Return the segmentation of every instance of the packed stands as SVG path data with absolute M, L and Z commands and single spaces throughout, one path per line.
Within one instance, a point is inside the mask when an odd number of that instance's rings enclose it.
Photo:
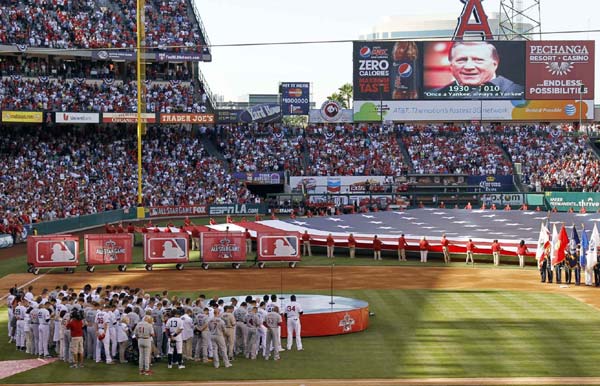
M 502 175 L 512 174 L 511 162 L 506 158 L 502 148 L 495 143 L 494 133 L 488 130 L 484 130 L 474 127 L 456 127 L 429 125 L 428 126 L 412 130 L 404 135 L 403 140 L 409 154 L 415 172 L 419 174 L 454 174 L 487 175 L 491 174 Z
M 137 112 L 137 87 L 135 82 L 98 82 L 92 83 L 73 81 L 61 81 L 53 79 L 42 80 L 29 78 L 27 79 L 10 77 L 3 79 L 0 85 L 0 109 L 5 110 L 94 112 Z M 158 113 L 185 112 L 205 112 L 206 108 L 200 99 L 194 97 L 194 88 L 191 84 L 166 82 L 164 83 L 152 83 L 147 87 L 146 98 L 146 111 Z
M 133 49 L 136 45 L 136 2 L 132 0 L 123 0 L 112 2 L 106 0 L 96 1 L 74 1 L 58 0 L 54 1 L 34 0 L 17 1 L 9 0 L 0 0 L 0 44 L 7 45 L 17 44 L 44 48 L 63 49 L 82 48 L 86 49 L 105 48 Z M 189 3 L 184 0 L 147 0 L 145 8 L 146 47 L 153 49 L 176 51 L 181 48 L 200 47 L 205 43 L 200 28 L 191 11 Z
M 304 169 L 302 161 L 305 146 L 303 137 L 293 135 L 287 128 L 274 128 L 270 126 L 253 126 L 242 128 L 235 125 L 223 127 L 217 140 L 218 146 L 234 172 L 244 172 L 289 171 L 291 175 L 303 175 Z
M 532 190 L 539 192 L 546 190 L 593 191 L 600 191 L 600 161 L 588 145 L 586 136 L 547 126 L 505 127 L 497 138 L 507 150 L 511 157 L 513 163 L 521 163 L 524 182 Z
M 54 219 L 94 213 L 106 210 L 135 207 L 137 198 L 137 178 L 136 141 L 134 131 L 118 128 L 70 129 L 63 127 L 41 129 L 37 127 L 25 128 L 4 128 L 0 143 L 0 218 L 12 218 L 13 214 L 27 214 L 33 221 Z M 208 156 L 201 143 L 199 132 L 183 127 L 167 128 L 150 126 L 144 139 L 143 167 L 144 171 L 144 205 L 174 205 L 246 202 L 253 198 L 244 186 L 233 181 L 223 161 Z
M 338 126 L 335 131 L 325 126 L 309 126 L 305 134 L 310 164 L 307 175 L 325 176 L 332 175 L 346 176 L 359 175 L 380 175 L 393 176 L 405 174 L 408 169 L 404 162 L 397 138 L 392 128 L 361 125 Z

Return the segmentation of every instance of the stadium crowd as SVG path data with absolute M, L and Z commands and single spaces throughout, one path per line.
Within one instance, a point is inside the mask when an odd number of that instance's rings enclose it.
M 428 126 L 412 130 L 404 135 L 403 140 L 412 162 L 412 166 L 417 174 L 439 174 L 502 175 L 512 174 L 511 164 L 500 147 L 496 144 L 494 134 L 488 131 L 483 131 L 475 127 L 455 127 L 428 125 Z
M 72 81 L 62 81 L 51 79 L 47 80 L 14 78 L 3 78 L 0 87 L 0 109 L 5 110 L 91 112 L 137 112 L 137 87 L 135 82 L 115 83 L 100 82 L 96 83 L 91 83 Z M 154 83 L 147 87 L 146 98 L 146 111 L 159 113 L 184 112 L 205 112 L 206 108 L 200 99 L 194 97 L 194 86 L 184 83 Z
M 33 286 L 21 289 L 11 288 L 7 296 L 8 314 L 8 337 L 18 350 L 41 357 L 56 357 L 70 364 L 71 368 L 84 367 L 84 358 L 109 364 L 126 363 L 139 364 L 140 375 L 152 375 L 151 364 L 166 359 L 168 368 L 175 366 L 182 369 L 187 361 L 211 362 L 216 369 L 223 363 L 224 367 L 231 367 L 231 362 L 238 357 L 254 360 L 258 357 L 280 359 L 282 348 L 280 331 L 284 315 L 282 302 L 274 295 L 257 298 L 248 295 L 241 301 L 231 297 L 227 303 L 218 297 L 210 299 L 201 294 L 195 299 L 170 296 L 168 291 L 152 295 L 139 288 L 124 286 L 110 286 L 93 288 L 88 284 L 79 292 L 65 285 L 35 293 Z M 295 336 L 297 349 L 302 350 L 300 325 L 298 320 L 302 311 L 293 294 L 286 309 L 288 336 Z M 292 350 L 293 338 L 287 340 L 287 349 Z
M 466 128 L 429 127 L 425 128 L 393 128 L 402 133 L 402 141 L 397 141 L 397 132 L 354 126 L 331 130 L 310 126 L 304 130 L 257 125 L 243 128 L 238 126 L 206 128 L 148 126 L 143 144 L 144 206 L 154 206 L 253 203 L 263 202 L 252 193 L 243 182 L 235 180 L 232 173 L 238 171 L 245 172 L 287 170 L 292 175 L 362 175 L 380 174 L 394 176 L 409 170 L 401 148 L 405 143 L 416 173 L 433 173 L 508 174 L 512 168 L 510 161 L 504 157 L 503 147 L 514 163 L 521 163 L 524 181 L 533 190 L 571 190 L 599 191 L 600 162 L 584 136 L 545 127 L 495 127 L 483 132 Z M 134 131 L 116 126 L 77 128 L 66 126 L 29 126 L 19 127 L 6 125 L 0 138 L 0 233 L 14 234 L 15 241 L 26 224 L 137 206 L 137 181 L 136 139 Z M 204 145 L 210 137 L 223 156 L 209 155 Z
M 19 1 L 3 0 L 0 3 L 0 44 L 9 45 L 17 44 L 38 47 L 61 49 L 84 48 L 108 48 L 133 49 L 136 45 L 136 2 L 132 0 L 108 1 L 32 0 Z M 185 0 L 148 0 L 145 4 L 145 44 L 147 48 L 174 51 L 188 47 L 201 47 L 203 43 L 202 34 L 192 12 L 190 3 Z
M 293 175 L 302 175 L 304 168 L 302 163 L 304 148 L 304 139 L 300 136 L 292 136 L 284 129 L 274 128 L 268 125 L 244 128 L 233 125 L 222 127 L 216 140 L 218 146 L 234 172 L 288 171 Z
M 136 64 L 132 62 L 117 63 L 108 61 L 74 60 L 66 60 L 59 58 L 49 59 L 45 57 L 15 56 L 2 56 L 0 60 L 0 76 L 35 77 L 52 77 L 60 80 L 80 78 L 85 79 L 114 79 L 132 81 L 136 79 Z M 189 63 L 149 62 L 146 66 L 146 78 L 154 80 L 177 80 L 188 81 L 192 78 Z
M 408 169 L 403 156 L 395 133 L 392 127 L 387 127 L 360 125 L 341 125 L 332 130 L 325 126 L 309 126 L 305 133 L 306 146 L 310 163 L 307 175 L 322 176 L 329 176 L 380 175 L 393 176 L 405 174 Z
M 66 129 L 62 127 L 46 128 L 6 128 L 0 140 L 0 153 L 4 156 L 0 160 L 0 215 L 6 227 L 20 216 L 26 215 L 29 221 L 35 222 L 95 213 L 106 210 L 134 207 L 136 203 L 137 181 L 136 140 L 133 132 L 116 127 L 110 128 L 105 127 L 88 130 Z M 145 183 L 144 192 L 144 206 L 244 202 L 254 198 L 244 186 L 233 181 L 223 161 L 207 156 L 197 132 L 185 127 L 149 127 L 145 137 L 143 163 Z
M 512 163 L 520 163 L 523 175 L 523 181 L 532 190 L 539 192 L 549 189 L 557 190 L 588 191 L 600 191 L 600 161 L 588 144 L 585 135 L 575 136 L 568 132 L 547 126 L 532 126 L 528 127 L 505 127 L 497 139 L 506 148 L 512 159 Z

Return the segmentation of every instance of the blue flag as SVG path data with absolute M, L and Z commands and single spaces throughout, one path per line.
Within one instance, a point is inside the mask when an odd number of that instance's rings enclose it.
M 580 240 L 574 224 L 572 230 L 569 246 L 569 249 L 570 253 L 574 255 L 576 251 L 576 247 L 580 244 Z
M 585 268 L 587 264 L 586 255 L 587 251 L 589 247 L 589 242 L 587 234 L 585 230 L 586 229 L 582 230 L 581 248 L 580 261 L 580 267 Z

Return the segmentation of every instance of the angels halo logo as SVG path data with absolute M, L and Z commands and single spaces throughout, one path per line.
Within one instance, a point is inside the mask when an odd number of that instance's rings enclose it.
M 320 112 L 323 119 L 327 121 L 337 121 L 342 113 L 342 106 L 336 101 L 329 100 L 325 101 L 321 107 Z

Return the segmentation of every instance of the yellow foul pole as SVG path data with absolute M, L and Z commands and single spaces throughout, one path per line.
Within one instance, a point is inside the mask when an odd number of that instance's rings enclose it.
M 144 58 L 145 34 L 144 27 L 145 11 L 145 0 L 137 0 L 137 47 L 136 51 L 137 77 L 137 145 L 138 177 L 137 199 L 138 207 L 141 208 L 141 216 L 138 208 L 137 218 L 144 218 L 142 205 L 143 201 L 142 182 L 143 177 L 142 168 L 142 140 L 144 126 L 142 116 L 145 111 L 145 95 L 144 88 L 145 86 L 143 82 L 145 78 L 145 63 L 143 63 Z

